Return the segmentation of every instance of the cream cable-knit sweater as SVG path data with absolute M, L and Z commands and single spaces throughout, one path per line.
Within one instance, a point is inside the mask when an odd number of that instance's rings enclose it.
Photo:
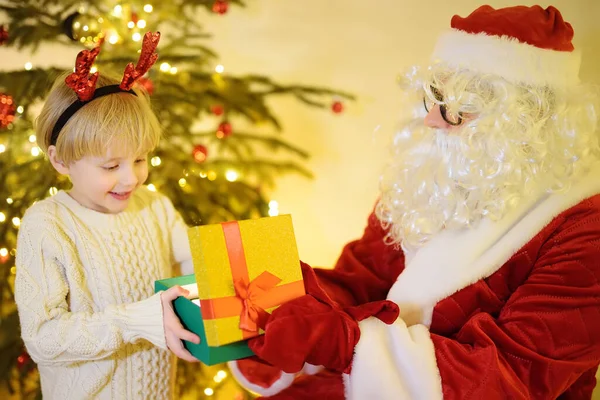
M 174 358 L 166 348 L 160 294 L 153 294 L 154 280 L 173 276 L 173 266 L 181 262 L 182 273 L 191 273 L 191 258 L 187 235 L 187 228 L 167 198 L 142 187 L 135 192 L 126 211 L 116 214 L 105 214 L 83 207 L 63 191 L 34 205 L 26 212 L 20 227 L 17 246 L 15 296 L 21 324 L 22 334 L 27 350 L 39 368 L 44 399 L 165 399 L 173 397 Z

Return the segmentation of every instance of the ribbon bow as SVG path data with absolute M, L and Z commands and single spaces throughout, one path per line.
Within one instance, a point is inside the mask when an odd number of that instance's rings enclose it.
M 259 305 L 261 299 L 282 280 L 266 270 L 248 284 L 244 279 L 237 279 L 234 284 L 236 295 L 242 302 L 242 310 L 240 316 L 240 322 L 239 326 L 241 330 L 252 332 L 258 332 L 258 327 L 263 327 L 269 314 Z

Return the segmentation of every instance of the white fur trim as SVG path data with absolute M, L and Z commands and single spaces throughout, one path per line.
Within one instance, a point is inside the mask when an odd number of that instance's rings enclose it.
M 236 361 L 231 361 L 227 363 L 233 376 L 239 384 L 248 390 L 256 394 L 267 397 L 272 396 L 291 386 L 297 374 L 281 372 L 280 378 L 267 388 L 251 383 L 243 373 L 239 369 Z
M 305 363 L 301 371 L 295 374 L 282 372 L 280 378 L 272 384 L 268 389 L 261 386 L 251 383 L 245 375 L 240 371 L 236 361 L 231 361 L 227 363 L 233 376 L 239 384 L 248 390 L 256 394 L 263 396 L 272 396 L 291 386 L 295 378 L 300 375 L 313 375 L 318 373 L 325 368 L 324 367 Z
M 476 228 L 459 231 L 447 231 L 439 234 L 417 252 L 400 275 L 388 294 L 388 298 L 399 305 L 401 316 L 408 325 L 420 323 L 430 326 L 432 309 L 439 301 L 472 284 L 491 275 L 496 271 L 550 222 L 556 216 L 587 198 L 600 193 L 600 179 L 597 178 L 600 168 L 596 165 L 587 176 L 576 183 L 566 194 L 548 194 L 542 193 L 524 198 L 519 206 L 499 221 L 483 220 Z
M 427 328 L 423 325 L 415 325 L 408 327 L 401 318 L 389 326 L 376 318 L 372 317 L 359 323 L 361 331 L 361 336 L 355 350 L 351 373 L 343 376 L 345 391 L 345 399 L 352 400 L 377 399 L 382 400 L 420 400 L 433 400 L 442 399 L 442 384 L 436 362 L 434 346 Z
M 313 365 L 308 363 L 305 363 L 300 373 L 302 374 L 309 375 L 314 375 L 320 372 L 320 371 L 324 369 L 324 367 L 322 366 Z
M 581 60 L 581 56 L 579 51 L 568 52 L 544 49 L 518 41 L 507 36 L 494 36 L 483 33 L 477 34 L 470 34 L 457 29 L 452 29 L 439 36 L 432 57 L 432 62 L 444 62 L 457 67 L 463 66 L 468 69 L 483 73 L 489 73 L 499 75 L 512 82 L 521 82 L 536 85 L 549 85 L 553 87 L 567 87 L 580 82 L 578 76 Z

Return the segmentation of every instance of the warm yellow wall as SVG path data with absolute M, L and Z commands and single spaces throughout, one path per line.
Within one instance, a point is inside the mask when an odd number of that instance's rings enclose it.
M 265 73 L 283 81 L 328 85 L 353 92 L 358 96 L 358 101 L 348 106 L 347 112 L 340 116 L 327 112 L 313 112 L 291 101 L 276 105 L 286 129 L 284 136 L 313 153 L 309 164 L 316 176 L 316 180 L 309 181 L 294 177 L 283 179 L 275 195 L 280 204 L 280 212 L 292 213 L 302 259 L 314 265 L 332 265 L 345 242 L 361 234 L 367 215 L 376 199 L 378 172 L 386 155 L 384 132 L 390 132 L 394 127 L 399 104 L 395 80 L 399 71 L 408 66 L 426 60 L 440 30 L 449 26 L 450 17 L 456 13 L 466 15 L 483 2 L 472 0 L 430 0 L 426 1 L 404 0 L 280 0 L 276 1 L 253 1 L 245 11 L 233 11 L 223 18 L 208 20 L 208 28 L 216 33 L 215 39 L 226 68 L 232 71 Z M 585 53 L 583 75 L 600 83 L 597 58 L 600 51 L 600 0 L 557 0 L 543 5 L 554 4 L 575 27 L 577 43 L 583 43 Z M 492 1 L 488 3 L 496 7 L 520 4 L 536 4 L 530 1 Z

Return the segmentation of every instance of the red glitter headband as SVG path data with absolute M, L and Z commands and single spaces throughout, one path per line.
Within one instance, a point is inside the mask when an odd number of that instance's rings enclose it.
M 78 110 L 91 101 L 109 94 L 116 93 L 128 93 L 136 95 L 134 91 L 131 89 L 136 80 L 143 76 L 152 66 L 156 62 L 158 55 L 155 51 L 158 45 L 160 38 L 160 32 L 153 33 L 149 31 L 144 35 L 140 57 L 136 65 L 130 63 L 126 66 L 122 80 L 119 85 L 109 85 L 96 89 L 96 84 L 98 77 L 98 71 L 90 75 L 91 68 L 100 51 L 100 47 L 102 43 L 97 47 L 91 50 L 84 50 L 79 53 L 76 59 L 75 71 L 66 77 L 65 82 L 76 94 L 78 99 L 69 106 L 61 115 L 58 119 L 52 131 L 50 144 L 55 145 L 61 130 L 68 121 Z

